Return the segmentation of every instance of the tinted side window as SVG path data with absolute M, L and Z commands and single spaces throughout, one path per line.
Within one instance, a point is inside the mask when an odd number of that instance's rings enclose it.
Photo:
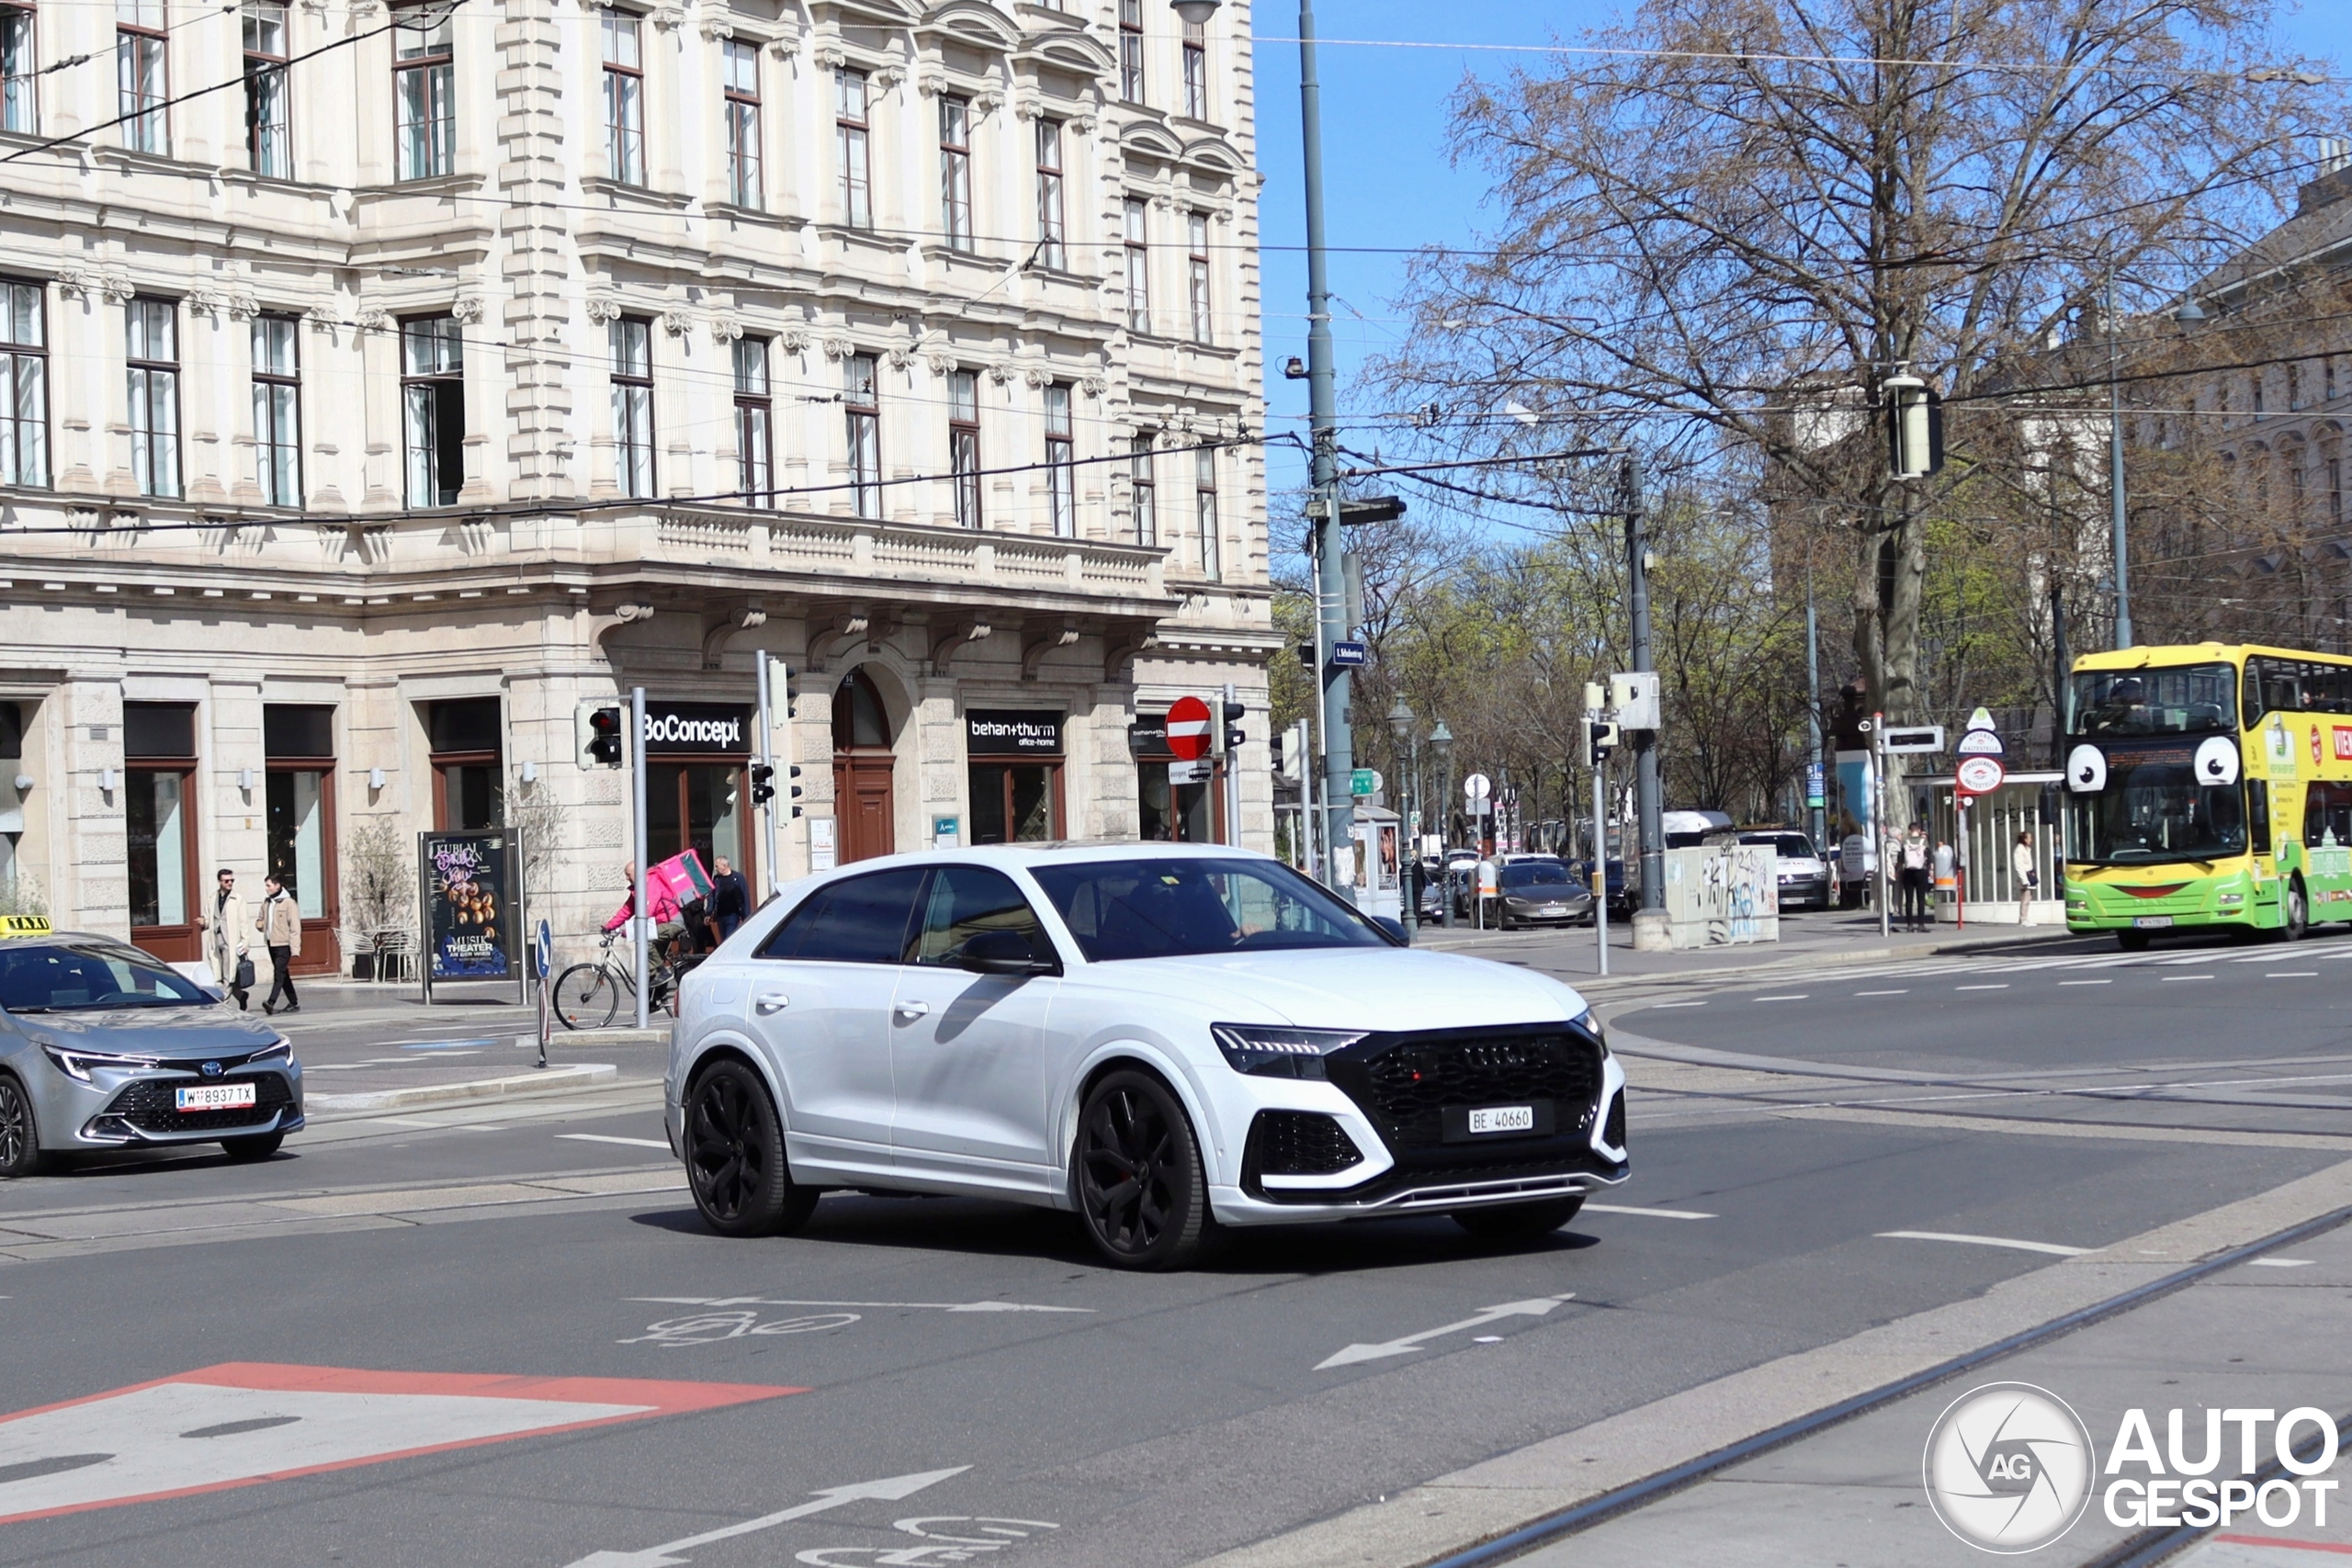
M 852 878 L 828 887 L 789 917 L 763 950 L 763 956 L 813 962 L 840 962 L 895 964 L 908 962 L 908 929 L 924 869 L 907 867 Z
M 1038 957 L 1050 957 L 1053 951 L 1026 899 L 1011 879 L 993 870 L 970 866 L 943 867 L 931 882 L 915 963 L 929 965 L 952 965 L 964 942 L 984 931 L 1009 930 L 1024 936 Z

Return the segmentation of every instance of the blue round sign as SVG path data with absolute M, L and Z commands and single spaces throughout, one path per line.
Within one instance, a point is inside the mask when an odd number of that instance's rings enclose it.
M 552 956 L 552 940 L 549 923 L 543 919 L 538 925 L 534 946 L 534 959 L 537 976 L 542 981 L 547 978 L 551 971 Z

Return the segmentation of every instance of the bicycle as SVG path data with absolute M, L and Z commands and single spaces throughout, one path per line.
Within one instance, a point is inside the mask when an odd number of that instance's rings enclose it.
M 555 1015 L 568 1030 L 606 1028 L 612 1021 L 624 997 L 635 995 L 636 979 L 628 947 L 615 953 L 619 931 L 605 933 L 597 961 L 574 964 L 563 971 L 555 983 L 553 1004 Z M 685 969 L 655 953 L 648 987 L 648 1010 L 665 1009 L 674 1017 L 677 983 Z

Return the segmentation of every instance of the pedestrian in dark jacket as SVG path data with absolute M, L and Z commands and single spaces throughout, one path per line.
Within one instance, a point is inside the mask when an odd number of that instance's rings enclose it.
M 733 869 L 727 856 L 716 856 L 713 862 L 712 885 L 707 899 L 707 913 L 721 941 L 732 935 L 751 911 L 749 887 L 743 876 Z

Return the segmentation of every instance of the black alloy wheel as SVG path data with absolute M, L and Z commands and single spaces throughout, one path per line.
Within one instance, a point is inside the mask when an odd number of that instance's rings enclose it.
M 684 1110 L 685 1161 L 691 1193 L 707 1224 L 718 1234 L 732 1237 L 756 1237 L 788 1233 L 803 1224 L 814 1209 L 819 1192 L 790 1181 L 779 1119 L 765 1086 L 750 1067 L 737 1060 L 720 1060 L 698 1077 L 688 1090 Z
M 1548 1235 L 1572 1221 L 1583 1207 L 1584 1198 L 1580 1196 L 1454 1211 L 1451 1215 L 1455 1224 L 1474 1236 L 1485 1240 L 1503 1242 L 1528 1242 Z
M 2300 941 L 2308 934 L 2309 927 L 2308 897 L 2304 883 L 2299 874 L 2290 877 L 2285 901 L 2282 939 L 2289 942 Z
M 1131 1068 L 1108 1074 L 1094 1087 L 1081 1110 L 1077 1151 L 1079 1208 L 1089 1235 L 1113 1266 L 1137 1270 L 1173 1270 L 1195 1261 L 1215 1232 L 1198 1145 L 1180 1100 L 1158 1077 Z
M 24 1178 L 37 1174 L 44 1168 L 35 1121 L 28 1095 L 15 1077 L 0 1073 L 0 1179 Z
M 270 1158 L 283 1144 L 285 1135 L 281 1131 L 266 1134 L 221 1140 L 221 1146 L 230 1160 L 238 1163 L 256 1163 Z

